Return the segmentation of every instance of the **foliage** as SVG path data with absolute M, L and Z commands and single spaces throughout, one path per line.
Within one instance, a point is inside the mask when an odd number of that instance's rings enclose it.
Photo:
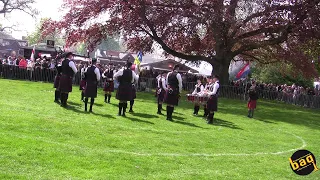
M 258 81 L 261 82 L 266 83 L 281 84 L 285 84 L 290 85 L 295 84 L 300 86 L 309 87 L 313 87 L 313 82 L 314 78 L 305 78 L 302 74 L 302 73 L 297 70 L 292 66 L 282 63 L 276 63 L 272 64 L 264 65 L 258 64 L 252 68 L 252 77 Z
M 230 100 L 219 98 L 219 111 L 214 115 L 217 122 L 213 125 L 207 125 L 200 117 L 193 117 L 193 104 L 185 102 L 183 97 L 174 114 L 175 123 L 166 121 L 164 116 L 156 115 L 157 106 L 153 94 L 145 93 L 138 93 L 134 108 L 135 114 L 127 114 L 127 118 L 117 116 L 118 102 L 113 97 L 110 104 L 104 104 L 104 91 L 100 90 L 93 109 L 94 113 L 84 113 L 84 106 L 79 106 L 80 92 L 76 91 L 69 94 L 70 109 L 64 109 L 53 103 L 54 91 L 51 84 L 22 81 L 0 80 L 0 84 L 4 87 L 15 87 L 1 89 L 0 104 L 1 109 L 0 120 L 0 161 L 1 165 L 0 179 L 157 179 L 235 179 L 239 180 L 250 179 L 286 179 L 295 180 L 302 179 L 290 169 L 288 158 L 304 144 L 301 139 L 307 143 L 307 149 L 316 155 L 319 155 L 320 117 L 319 111 L 305 109 L 279 103 L 266 102 L 259 100 L 258 109 L 253 120 L 245 117 L 247 111 L 245 102 L 236 100 Z M 317 171 L 306 177 L 310 179 L 320 179 Z
M 5 15 L 14 11 L 21 11 L 26 13 L 32 16 L 34 16 L 38 14 L 38 11 L 35 9 L 34 9 L 32 5 L 35 3 L 35 0 L 0 0 L 0 15 Z
M 72 44 L 82 41 L 89 42 L 89 48 L 92 49 L 108 35 L 119 34 L 124 36 L 128 48 L 135 51 L 152 52 L 152 46 L 155 41 L 169 54 L 190 61 L 204 60 L 213 65 L 215 73 L 220 75 L 223 83 L 227 83 L 229 64 L 235 57 L 239 56 L 247 60 L 269 63 L 271 61 L 283 61 L 303 71 L 306 76 L 315 76 L 316 72 L 305 54 L 296 46 L 312 37 L 320 38 L 320 23 L 319 19 L 320 7 L 320 0 L 293 0 L 289 1 L 277 0 L 208 0 L 198 1 L 176 0 L 161 1 L 155 0 L 120 0 L 106 1 L 102 0 L 90 1 L 69 0 L 65 2 L 64 8 L 69 10 L 61 21 L 47 21 L 44 25 L 44 36 L 58 29 L 67 31 L 67 44 Z M 107 12 L 111 18 L 104 22 L 99 21 L 100 16 L 105 16 Z M 98 20 L 95 24 L 87 26 L 93 20 Z
M 91 52 L 95 52 L 98 49 L 104 50 L 121 51 L 121 47 L 119 43 L 116 39 L 118 38 L 116 37 L 107 37 L 107 38 L 101 41 L 101 43 Z M 83 42 L 82 43 L 78 43 L 76 46 L 76 52 L 81 55 L 87 55 L 87 47 L 88 47 L 87 43 Z
M 65 40 L 61 32 L 57 31 L 53 32 L 50 34 L 44 37 L 41 36 L 42 32 L 42 30 L 41 28 L 44 22 L 48 20 L 48 18 L 45 18 L 41 19 L 39 24 L 37 25 L 36 30 L 29 35 L 27 37 L 28 42 L 31 46 L 32 45 L 40 43 L 46 43 L 46 40 L 53 40 L 55 41 L 55 45 L 62 46 L 66 45 L 65 44 Z

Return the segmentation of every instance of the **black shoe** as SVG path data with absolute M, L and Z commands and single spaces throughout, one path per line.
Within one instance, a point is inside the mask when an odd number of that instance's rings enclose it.
M 61 102 L 58 100 L 54 100 L 55 103 L 59 104 Z
M 167 120 L 173 122 L 173 119 L 171 118 L 167 118 Z
M 126 115 L 124 114 L 121 115 L 124 117 L 126 117 Z
M 121 116 L 120 112 L 119 114 L 118 112 L 118 116 Z
M 135 112 L 131 109 L 130 111 L 129 109 L 129 113 L 133 113 Z
M 211 120 L 207 121 L 207 124 L 213 124 L 213 122 L 214 121 Z
M 163 113 L 161 112 L 157 112 L 158 115 L 163 115 Z

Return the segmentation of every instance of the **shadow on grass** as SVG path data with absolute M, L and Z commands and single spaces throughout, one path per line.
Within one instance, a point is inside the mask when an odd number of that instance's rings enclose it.
M 132 113 L 132 115 L 137 117 L 149 119 L 150 118 L 159 118 L 159 116 L 154 115 L 150 114 L 140 113 Z
M 132 117 L 131 117 L 125 116 L 127 117 L 123 117 L 134 122 L 136 122 L 150 124 L 154 125 L 154 123 L 152 122 L 147 121 Z
M 208 128 L 204 128 L 196 125 L 192 123 L 179 121 L 173 121 L 173 123 L 175 123 L 188 126 L 202 129 L 206 129 Z
M 238 130 L 243 130 L 243 129 L 238 127 L 238 126 L 231 122 L 223 120 L 218 118 L 214 118 L 213 124 L 211 125 L 215 126 L 219 126 Z
M 106 114 L 100 114 L 93 112 L 94 113 L 90 113 L 96 116 L 99 116 L 105 118 L 111 119 L 115 119 L 112 115 Z
M 186 118 L 181 117 L 177 116 L 172 115 L 174 116 L 171 117 L 175 120 L 184 121 Z

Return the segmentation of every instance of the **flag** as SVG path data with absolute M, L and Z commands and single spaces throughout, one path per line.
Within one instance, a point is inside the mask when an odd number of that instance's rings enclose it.
M 248 62 L 238 73 L 236 76 L 237 79 L 245 78 L 250 72 L 250 65 Z
M 140 64 L 142 61 L 142 53 L 143 52 L 139 51 L 136 58 L 135 59 L 134 64 L 136 65 L 140 65 Z
M 34 62 L 35 60 L 34 56 L 35 54 L 35 47 L 34 45 L 32 52 L 30 59 L 30 60 Z

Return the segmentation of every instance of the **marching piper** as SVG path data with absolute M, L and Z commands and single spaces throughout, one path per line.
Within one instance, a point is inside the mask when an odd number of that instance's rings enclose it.
M 55 98 L 54 102 L 57 103 L 61 103 L 59 102 L 60 98 L 60 93 L 61 93 L 59 89 L 59 85 L 62 71 L 62 67 L 61 64 L 58 63 L 58 60 L 56 60 L 55 68 L 57 73 L 54 80 L 54 88 L 56 89 L 55 92 Z
M 132 83 L 134 83 L 134 81 L 138 81 L 139 77 L 135 72 L 131 70 L 132 63 L 131 62 L 127 62 L 126 68 L 124 69 L 119 70 L 117 73 L 115 73 L 113 78 L 116 80 L 117 79 L 119 83 L 119 88 L 118 86 L 116 97 L 119 101 L 119 111 L 118 115 L 121 116 L 125 116 L 125 114 L 127 107 L 127 102 L 132 100 Z
M 212 125 L 214 117 L 214 112 L 218 111 L 217 110 L 218 103 L 218 99 L 219 87 L 220 87 L 219 82 L 219 76 L 215 75 L 213 81 L 214 83 L 212 87 L 211 85 L 210 92 L 207 94 L 209 95 L 209 99 L 207 103 L 207 110 L 209 113 L 208 117 L 207 118 L 207 123 Z
M 109 64 L 108 68 L 106 69 L 102 75 L 106 80 L 105 81 L 104 87 L 105 97 L 105 103 L 110 103 L 111 95 L 112 97 L 112 92 L 114 92 L 114 79 L 113 81 L 114 71 L 115 71 L 113 65 L 114 64 Z
M 157 79 L 157 96 L 158 110 L 157 114 L 162 115 L 163 115 L 161 111 L 162 109 L 162 105 L 164 101 L 164 99 L 166 92 L 167 88 L 166 87 L 166 83 L 165 72 L 163 72 L 159 75 L 161 76 Z
M 74 74 L 77 73 L 77 69 L 74 62 L 73 61 L 73 57 L 74 59 L 73 53 L 69 52 L 67 53 L 66 54 L 65 58 L 62 62 L 62 74 L 59 83 L 59 89 L 61 93 L 60 100 L 61 98 L 61 106 L 63 107 L 67 107 L 67 102 L 69 93 L 72 92 L 72 82 Z
M 196 95 L 200 96 L 201 94 L 202 92 L 203 94 L 204 88 L 204 87 L 200 79 L 197 80 L 197 85 L 196 83 L 195 88 L 192 94 L 192 95 Z M 198 115 L 199 109 L 200 109 L 200 105 L 199 103 L 195 103 L 194 108 L 194 113 L 193 113 L 195 116 Z
M 134 82 L 132 84 L 132 100 L 130 100 L 130 107 L 129 111 L 130 113 L 134 113 L 133 108 L 134 103 L 136 98 L 136 86 L 138 83 L 138 81 L 134 80 Z M 139 73 L 138 67 L 135 66 L 137 65 L 132 65 L 131 68 L 131 70 L 137 74 Z
M 86 69 L 85 72 L 85 78 L 84 78 L 86 83 L 84 91 L 85 100 L 85 111 L 87 112 L 88 99 L 91 98 L 89 112 L 92 112 L 92 108 L 94 104 L 94 101 L 97 96 L 97 91 L 98 83 L 100 80 L 100 72 L 98 68 L 96 66 L 97 59 L 94 58 L 93 57 L 91 66 Z
M 84 101 L 84 92 L 86 84 L 85 77 L 85 73 L 88 66 L 87 62 L 85 62 L 84 66 L 81 68 L 80 73 L 81 79 L 79 89 L 81 92 L 81 101 L 85 102 Z
M 180 98 L 180 94 L 182 91 L 182 79 L 180 73 L 178 72 L 179 70 L 179 65 L 175 65 L 172 72 L 169 72 L 167 76 L 167 89 L 165 97 L 165 102 L 167 105 L 167 120 L 172 121 L 172 115 L 174 111 L 174 107 L 177 106 L 178 106 L 179 98 Z
M 204 87 L 203 94 L 207 96 L 208 96 L 209 91 L 210 93 L 210 88 L 211 90 L 213 83 L 212 85 L 212 80 L 210 76 L 206 78 L 206 82 L 207 82 Z M 203 117 L 206 119 L 208 117 L 209 113 L 207 109 L 207 104 L 205 104 L 204 107 L 204 113 Z

